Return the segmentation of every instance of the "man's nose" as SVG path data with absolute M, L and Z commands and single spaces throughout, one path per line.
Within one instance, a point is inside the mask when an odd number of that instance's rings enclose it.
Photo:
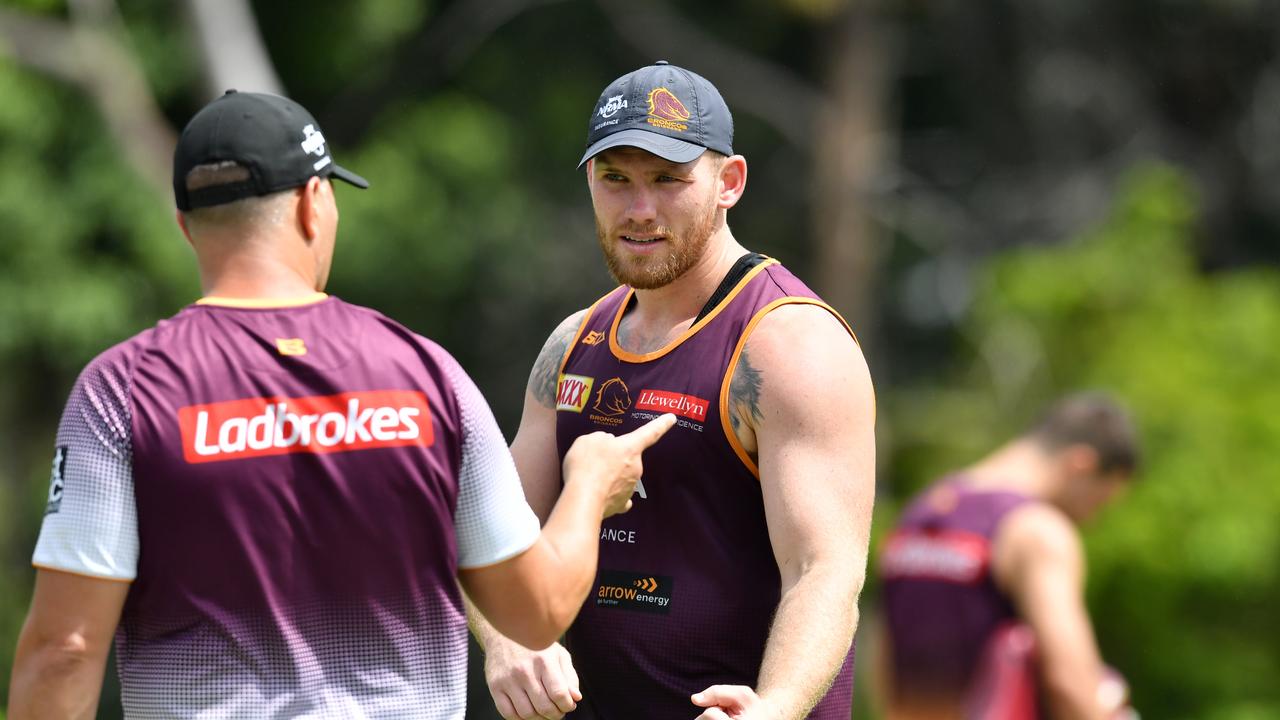
M 627 220 L 636 223 L 652 223 L 656 218 L 656 198 L 652 192 L 644 188 L 637 188 L 633 193 L 627 208 Z

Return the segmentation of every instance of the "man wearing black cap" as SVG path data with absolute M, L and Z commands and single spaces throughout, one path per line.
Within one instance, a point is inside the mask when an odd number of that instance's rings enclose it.
M 564 643 L 535 654 L 518 647 L 476 617 L 472 626 L 487 651 L 486 673 L 495 702 L 505 718 L 637 718 L 848 719 L 851 709 L 853 636 L 864 573 L 873 493 L 873 396 L 867 368 L 850 329 L 836 313 L 775 260 L 749 252 L 736 242 L 725 220 L 745 189 L 747 161 L 733 152 L 731 114 L 713 85 L 693 72 L 662 62 L 620 77 L 602 93 L 590 116 L 583 160 L 605 262 L 621 286 L 563 322 L 550 336 L 532 370 L 513 453 L 530 503 L 543 519 L 564 491 L 560 462 L 573 439 L 596 430 L 623 432 L 663 411 L 680 418 L 662 444 L 646 454 L 646 473 L 629 514 L 604 522 L 596 583 Z
M 488 407 L 467 375 L 442 348 L 373 311 L 324 295 L 339 219 L 331 177 L 364 188 L 369 183 L 335 164 L 319 126 L 304 108 L 280 96 L 230 92 L 199 111 L 183 132 L 175 154 L 174 184 L 179 224 L 195 250 L 205 297 L 169 319 L 106 351 L 85 368 L 72 391 L 58 431 L 50 494 L 33 561 L 38 569 L 33 602 L 18 645 L 10 693 L 9 720 L 93 717 L 110 641 L 115 636 L 125 714 L 128 718 L 463 718 L 465 698 L 466 626 L 458 582 L 504 632 L 533 647 L 545 647 L 567 627 L 591 584 L 602 515 L 625 511 L 640 471 L 640 453 L 675 422 L 669 414 L 626 437 L 585 437 L 566 458 L 567 487 L 543 531 L 522 496 L 514 464 Z

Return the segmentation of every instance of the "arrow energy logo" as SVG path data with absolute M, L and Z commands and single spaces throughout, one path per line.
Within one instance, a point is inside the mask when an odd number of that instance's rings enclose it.
M 596 606 L 635 611 L 664 614 L 669 613 L 672 600 L 672 578 L 664 576 L 653 576 L 624 571 L 600 570 L 596 600 Z

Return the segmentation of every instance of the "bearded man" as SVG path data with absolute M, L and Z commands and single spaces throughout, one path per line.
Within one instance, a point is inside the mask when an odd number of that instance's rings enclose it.
M 684 69 L 660 61 L 614 80 L 593 108 L 583 160 L 605 263 L 621 286 L 560 324 L 550 336 L 531 370 L 520 427 L 512 447 L 528 502 L 545 519 L 562 491 L 561 459 L 576 437 L 600 430 L 621 433 L 667 411 L 680 418 L 662 444 L 648 451 L 631 513 L 604 521 L 596 584 L 563 643 L 535 653 L 517 645 L 472 613 L 472 628 L 486 651 L 486 674 L 496 705 L 505 718 L 637 718 L 846 719 L 851 715 L 853 640 L 864 575 L 874 489 L 874 398 L 868 370 L 852 331 L 836 312 L 777 261 L 748 251 L 733 238 L 726 215 L 746 190 L 747 160 L 732 151 L 732 117 L 712 83 Z

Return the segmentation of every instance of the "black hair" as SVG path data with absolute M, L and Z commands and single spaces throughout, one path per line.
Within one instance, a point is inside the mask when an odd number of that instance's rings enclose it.
M 1100 473 L 1121 472 L 1132 476 L 1140 467 L 1140 443 L 1135 425 L 1127 410 L 1107 394 L 1099 392 L 1082 392 L 1063 397 L 1052 405 L 1026 435 L 1048 450 L 1058 450 L 1077 444 L 1088 446 L 1097 452 Z

